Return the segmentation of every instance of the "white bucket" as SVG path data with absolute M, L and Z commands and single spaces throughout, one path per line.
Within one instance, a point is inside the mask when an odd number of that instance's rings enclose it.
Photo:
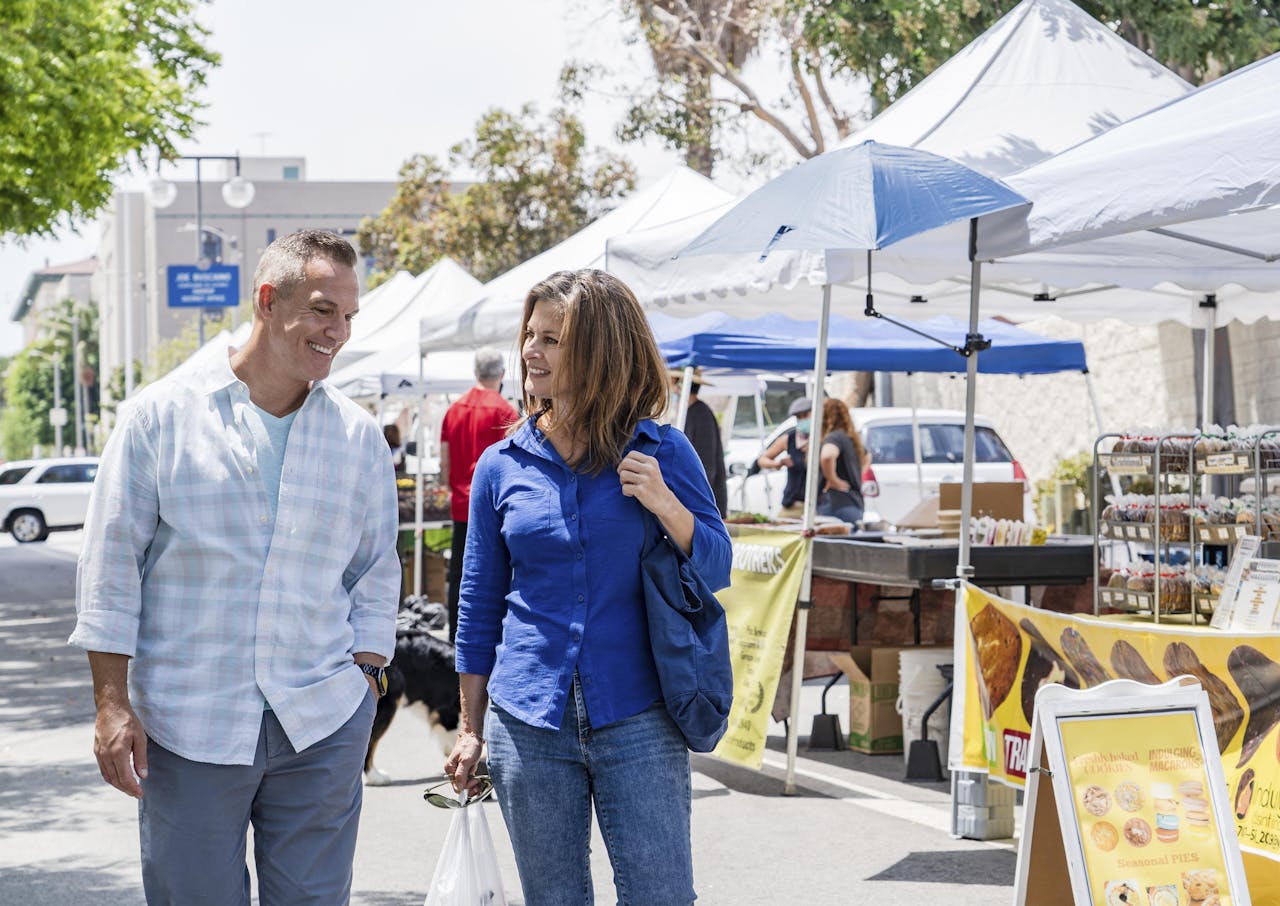
M 899 695 L 896 708 L 903 720 L 903 742 L 904 762 L 908 758 L 911 742 L 921 737 L 921 719 L 930 706 L 945 690 L 947 683 L 936 665 L 951 664 L 953 653 L 950 648 L 916 650 L 905 649 L 900 652 Z M 928 738 L 937 742 L 941 762 L 944 766 L 947 762 L 949 734 L 949 709 L 944 705 L 936 710 L 929 720 Z

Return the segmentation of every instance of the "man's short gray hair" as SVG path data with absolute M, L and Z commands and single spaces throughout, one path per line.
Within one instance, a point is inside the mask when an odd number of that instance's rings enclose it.
M 271 284 L 283 296 L 288 296 L 294 288 L 304 282 L 306 264 L 314 258 L 325 259 L 334 264 L 354 269 L 358 259 L 356 253 L 348 241 L 337 234 L 322 230 L 301 230 L 277 238 L 265 250 L 257 266 L 254 276 L 254 297 L 256 301 L 259 288 L 264 284 Z
M 503 354 L 494 348 L 482 348 L 476 352 L 474 368 L 475 376 L 480 380 L 490 380 L 502 377 L 506 370 Z

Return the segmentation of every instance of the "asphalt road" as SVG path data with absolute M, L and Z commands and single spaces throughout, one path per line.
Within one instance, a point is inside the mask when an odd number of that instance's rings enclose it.
M 951 906 L 978 906 L 1011 899 L 1015 854 L 1009 842 L 987 843 L 949 838 L 949 798 L 943 786 L 901 784 L 902 756 L 861 756 L 851 753 L 806 753 L 802 736 L 798 796 L 782 796 L 783 727 L 772 726 L 764 771 L 743 770 L 704 756 L 694 756 L 694 848 L 699 904 L 813 904 L 839 901 L 914 906 L 934 898 Z M 74 620 L 74 572 L 80 534 L 54 534 L 47 543 L 21 546 L 0 539 L 0 904 L 75 906 L 108 902 L 115 906 L 142 904 L 135 804 L 100 781 L 90 750 L 93 710 L 87 664 L 82 653 L 64 644 Z M 380 749 L 380 766 L 396 780 L 391 786 L 366 788 L 352 903 L 361 906 L 422 903 L 451 815 L 424 803 L 420 790 L 438 780 L 443 757 L 420 717 L 399 715 Z M 510 850 L 496 804 L 484 808 L 502 864 L 509 905 L 523 903 Z M 610 869 L 598 834 L 593 847 L 597 903 L 614 903 Z M 817 688 L 806 688 L 802 727 L 817 710 Z M 848 707 L 839 686 L 828 696 L 834 710 Z

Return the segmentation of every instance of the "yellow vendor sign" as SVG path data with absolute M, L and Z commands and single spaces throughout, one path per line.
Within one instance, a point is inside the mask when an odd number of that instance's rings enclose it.
M 758 770 L 762 765 L 770 713 L 780 675 L 809 541 L 796 533 L 735 528 L 733 535 L 733 565 L 730 587 L 716 594 L 726 612 L 734 675 L 734 697 L 727 733 L 713 752 L 716 758 Z
M 1085 689 L 1117 677 L 1155 685 L 1184 674 L 1194 677 L 1207 693 L 1213 715 L 1216 740 L 1253 904 L 1280 905 L 1280 787 L 1280 635 L 1269 633 L 1232 633 L 1185 625 L 1155 625 L 1123 618 L 1071 616 L 1028 608 L 967 585 L 965 592 L 967 662 L 962 765 L 965 769 L 987 771 L 992 778 L 1016 786 L 1025 786 L 1030 728 L 1036 691 L 1050 682 Z M 1187 794 L 1179 805 L 1187 830 L 1195 830 L 1210 819 L 1197 804 L 1201 798 Z M 1149 730 L 1134 726 L 1134 743 Z M 1153 841 L 1161 828 L 1153 823 Z

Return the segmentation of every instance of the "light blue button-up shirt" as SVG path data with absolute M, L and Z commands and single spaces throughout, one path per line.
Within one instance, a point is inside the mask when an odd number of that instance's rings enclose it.
M 623 495 L 617 470 L 607 468 L 597 475 L 571 471 L 540 430 L 527 423 L 512 436 L 486 449 L 478 463 L 472 485 L 457 634 L 457 668 L 460 673 L 489 675 L 487 688 L 492 701 L 530 726 L 559 729 L 575 672 L 579 673 L 591 726 L 599 728 L 631 716 L 662 699 L 649 639 L 640 565 L 646 526 L 640 503 Z M 699 459 L 686 437 L 673 427 L 655 452 L 664 481 L 695 518 L 691 562 L 713 590 L 730 584 L 731 543 Z M 638 425 L 635 436 L 657 440 L 658 427 L 647 419 Z
M 351 658 L 356 651 L 393 655 L 400 572 L 395 545 L 397 513 L 393 467 L 383 436 L 367 412 L 323 382 L 316 382 L 296 415 L 285 449 L 274 519 L 252 431 L 247 426 L 248 388 L 234 376 L 226 356 L 203 368 L 157 381 L 125 404 L 102 457 L 86 522 L 78 573 L 77 624 L 69 642 L 86 650 L 130 655 L 129 696 L 145 730 L 158 744 L 190 760 L 219 764 L 252 764 L 266 700 L 298 751 L 330 735 L 348 720 L 368 692 L 368 682 Z

